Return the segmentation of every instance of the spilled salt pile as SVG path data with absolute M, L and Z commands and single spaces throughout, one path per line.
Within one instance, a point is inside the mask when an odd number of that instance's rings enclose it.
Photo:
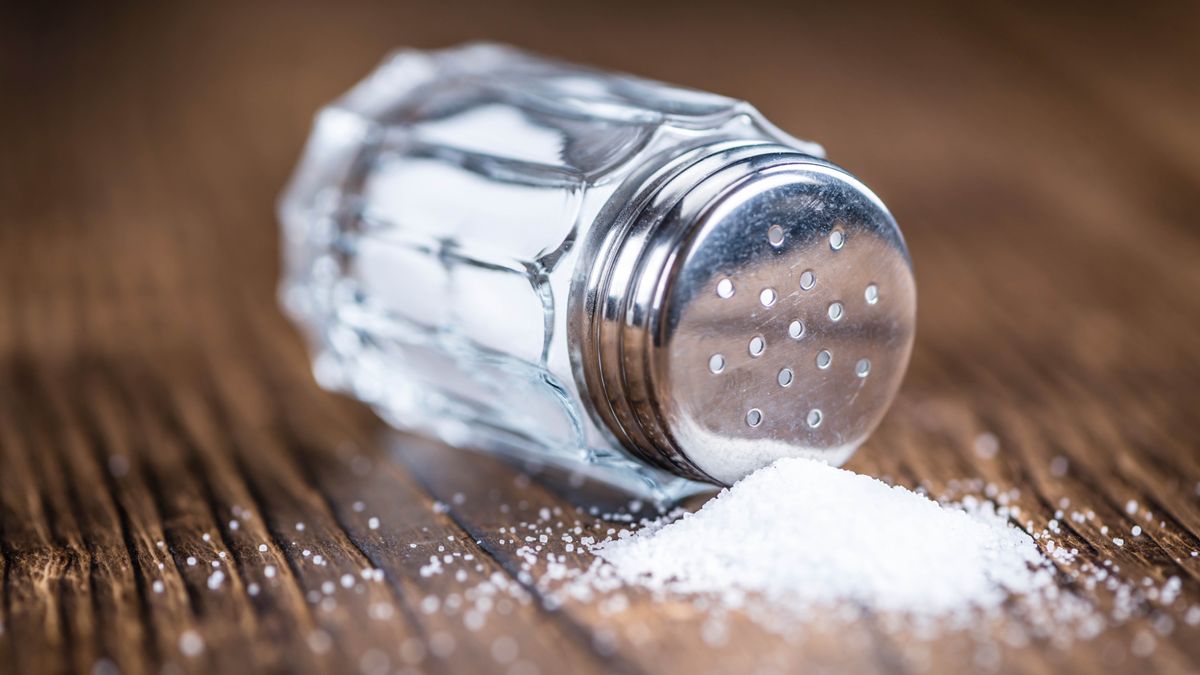
M 952 615 L 997 608 L 1011 595 L 1031 595 L 1053 588 L 1053 568 L 1027 533 L 1011 525 L 990 506 L 968 509 L 941 505 L 903 487 L 892 487 L 876 479 L 809 460 L 787 458 L 742 480 L 694 513 L 655 522 L 592 547 L 601 561 L 589 571 L 586 582 L 595 588 L 621 582 L 664 592 L 708 594 L 730 607 L 740 604 L 745 596 L 758 597 L 783 606 L 799 608 L 848 603 L 864 609 L 928 617 Z

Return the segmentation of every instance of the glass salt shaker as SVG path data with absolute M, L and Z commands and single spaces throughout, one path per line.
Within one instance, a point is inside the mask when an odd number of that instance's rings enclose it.
M 901 383 L 914 337 L 915 285 L 902 234 L 883 203 L 855 177 L 823 159 L 822 148 L 780 132 L 744 101 L 553 61 L 501 45 L 476 44 L 440 51 L 400 51 L 317 117 L 306 150 L 280 205 L 286 256 L 281 301 L 309 338 L 318 382 L 366 401 L 392 426 L 433 435 L 452 444 L 508 453 L 586 472 L 663 501 L 714 484 L 726 484 L 781 457 L 802 456 L 843 463 L 877 425 Z

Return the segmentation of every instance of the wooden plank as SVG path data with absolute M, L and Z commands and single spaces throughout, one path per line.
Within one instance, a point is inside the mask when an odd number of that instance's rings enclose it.
M 59 581 L 70 564 L 68 551 L 54 543 L 37 478 L 25 440 L 17 435 L 13 416 L 7 406 L 0 406 L 0 450 L 3 454 L 4 471 L 0 471 L 0 529 L 4 531 L 5 573 L 4 601 L 6 616 L 6 632 L 12 643 L 11 662 L 15 672 L 62 672 L 68 670 L 69 656 L 65 650 L 67 639 L 62 621 Z M 7 376 L 2 390 L 6 400 L 14 400 Z

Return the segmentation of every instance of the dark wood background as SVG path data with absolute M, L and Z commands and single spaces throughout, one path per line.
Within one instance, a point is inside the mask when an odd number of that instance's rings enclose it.
M 510 637 L 519 649 L 515 672 L 957 672 L 996 667 L 1012 672 L 1200 672 L 1200 630 L 1181 618 L 1200 596 L 1200 468 L 1200 5 L 1193 3 L 862 7 L 759 3 L 454 3 L 355 5 L 231 3 L 13 7 L 0 10 L 0 669 L 12 673 L 333 672 L 505 672 L 494 643 Z M 463 591 L 454 578 L 417 573 L 438 544 L 475 555 L 489 574 L 515 575 L 517 562 L 496 532 L 514 519 L 498 508 L 574 507 L 571 494 L 489 458 L 391 434 L 364 408 L 315 388 L 300 341 L 275 308 L 278 240 L 272 205 L 297 156 L 314 110 L 360 78 L 394 45 L 439 46 L 477 37 L 504 40 L 572 59 L 747 98 L 783 128 L 826 144 L 832 159 L 856 172 L 889 203 L 908 237 L 920 286 L 919 333 L 910 373 L 894 409 L 850 467 L 941 492 L 951 480 L 976 477 L 1020 490 L 1019 504 L 1041 528 L 1063 497 L 1098 514 L 1097 523 L 1071 524 L 1061 538 L 1091 560 L 1114 559 L 1130 580 L 1182 578 L 1180 600 L 1068 648 L 1040 642 L 997 651 L 958 633 L 925 642 L 866 621 L 832 630 L 816 625 L 780 638 L 735 615 L 724 647 L 702 640 L 703 615 L 688 603 L 639 600 L 616 617 L 579 602 L 551 612 L 532 601 L 469 632 L 459 616 L 421 611 L 421 599 Z M 305 598 L 325 582 L 365 567 L 381 567 L 386 578 L 323 609 Z M 1155 514 L 1144 535 L 1117 549 L 1097 527 L 1128 532 L 1130 498 Z M 223 553 L 228 580 L 210 591 L 204 564 Z M 1000 451 L 990 460 L 973 451 L 975 437 L 995 433 Z M 443 514 L 431 507 L 457 493 L 466 499 Z M 304 547 L 327 558 L 323 568 L 297 553 Z

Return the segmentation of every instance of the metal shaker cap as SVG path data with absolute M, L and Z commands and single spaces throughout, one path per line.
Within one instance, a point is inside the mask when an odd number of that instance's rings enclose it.
M 718 145 L 645 178 L 638 193 L 622 201 L 612 223 L 589 244 L 590 266 L 581 277 L 583 301 L 574 309 L 577 368 L 594 413 L 624 447 L 647 462 L 692 478 L 727 484 L 781 457 L 810 457 L 840 465 L 878 425 L 899 386 L 909 360 L 915 329 L 915 286 L 910 260 L 898 226 L 882 202 L 862 183 L 839 167 L 782 145 L 746 143 Z

